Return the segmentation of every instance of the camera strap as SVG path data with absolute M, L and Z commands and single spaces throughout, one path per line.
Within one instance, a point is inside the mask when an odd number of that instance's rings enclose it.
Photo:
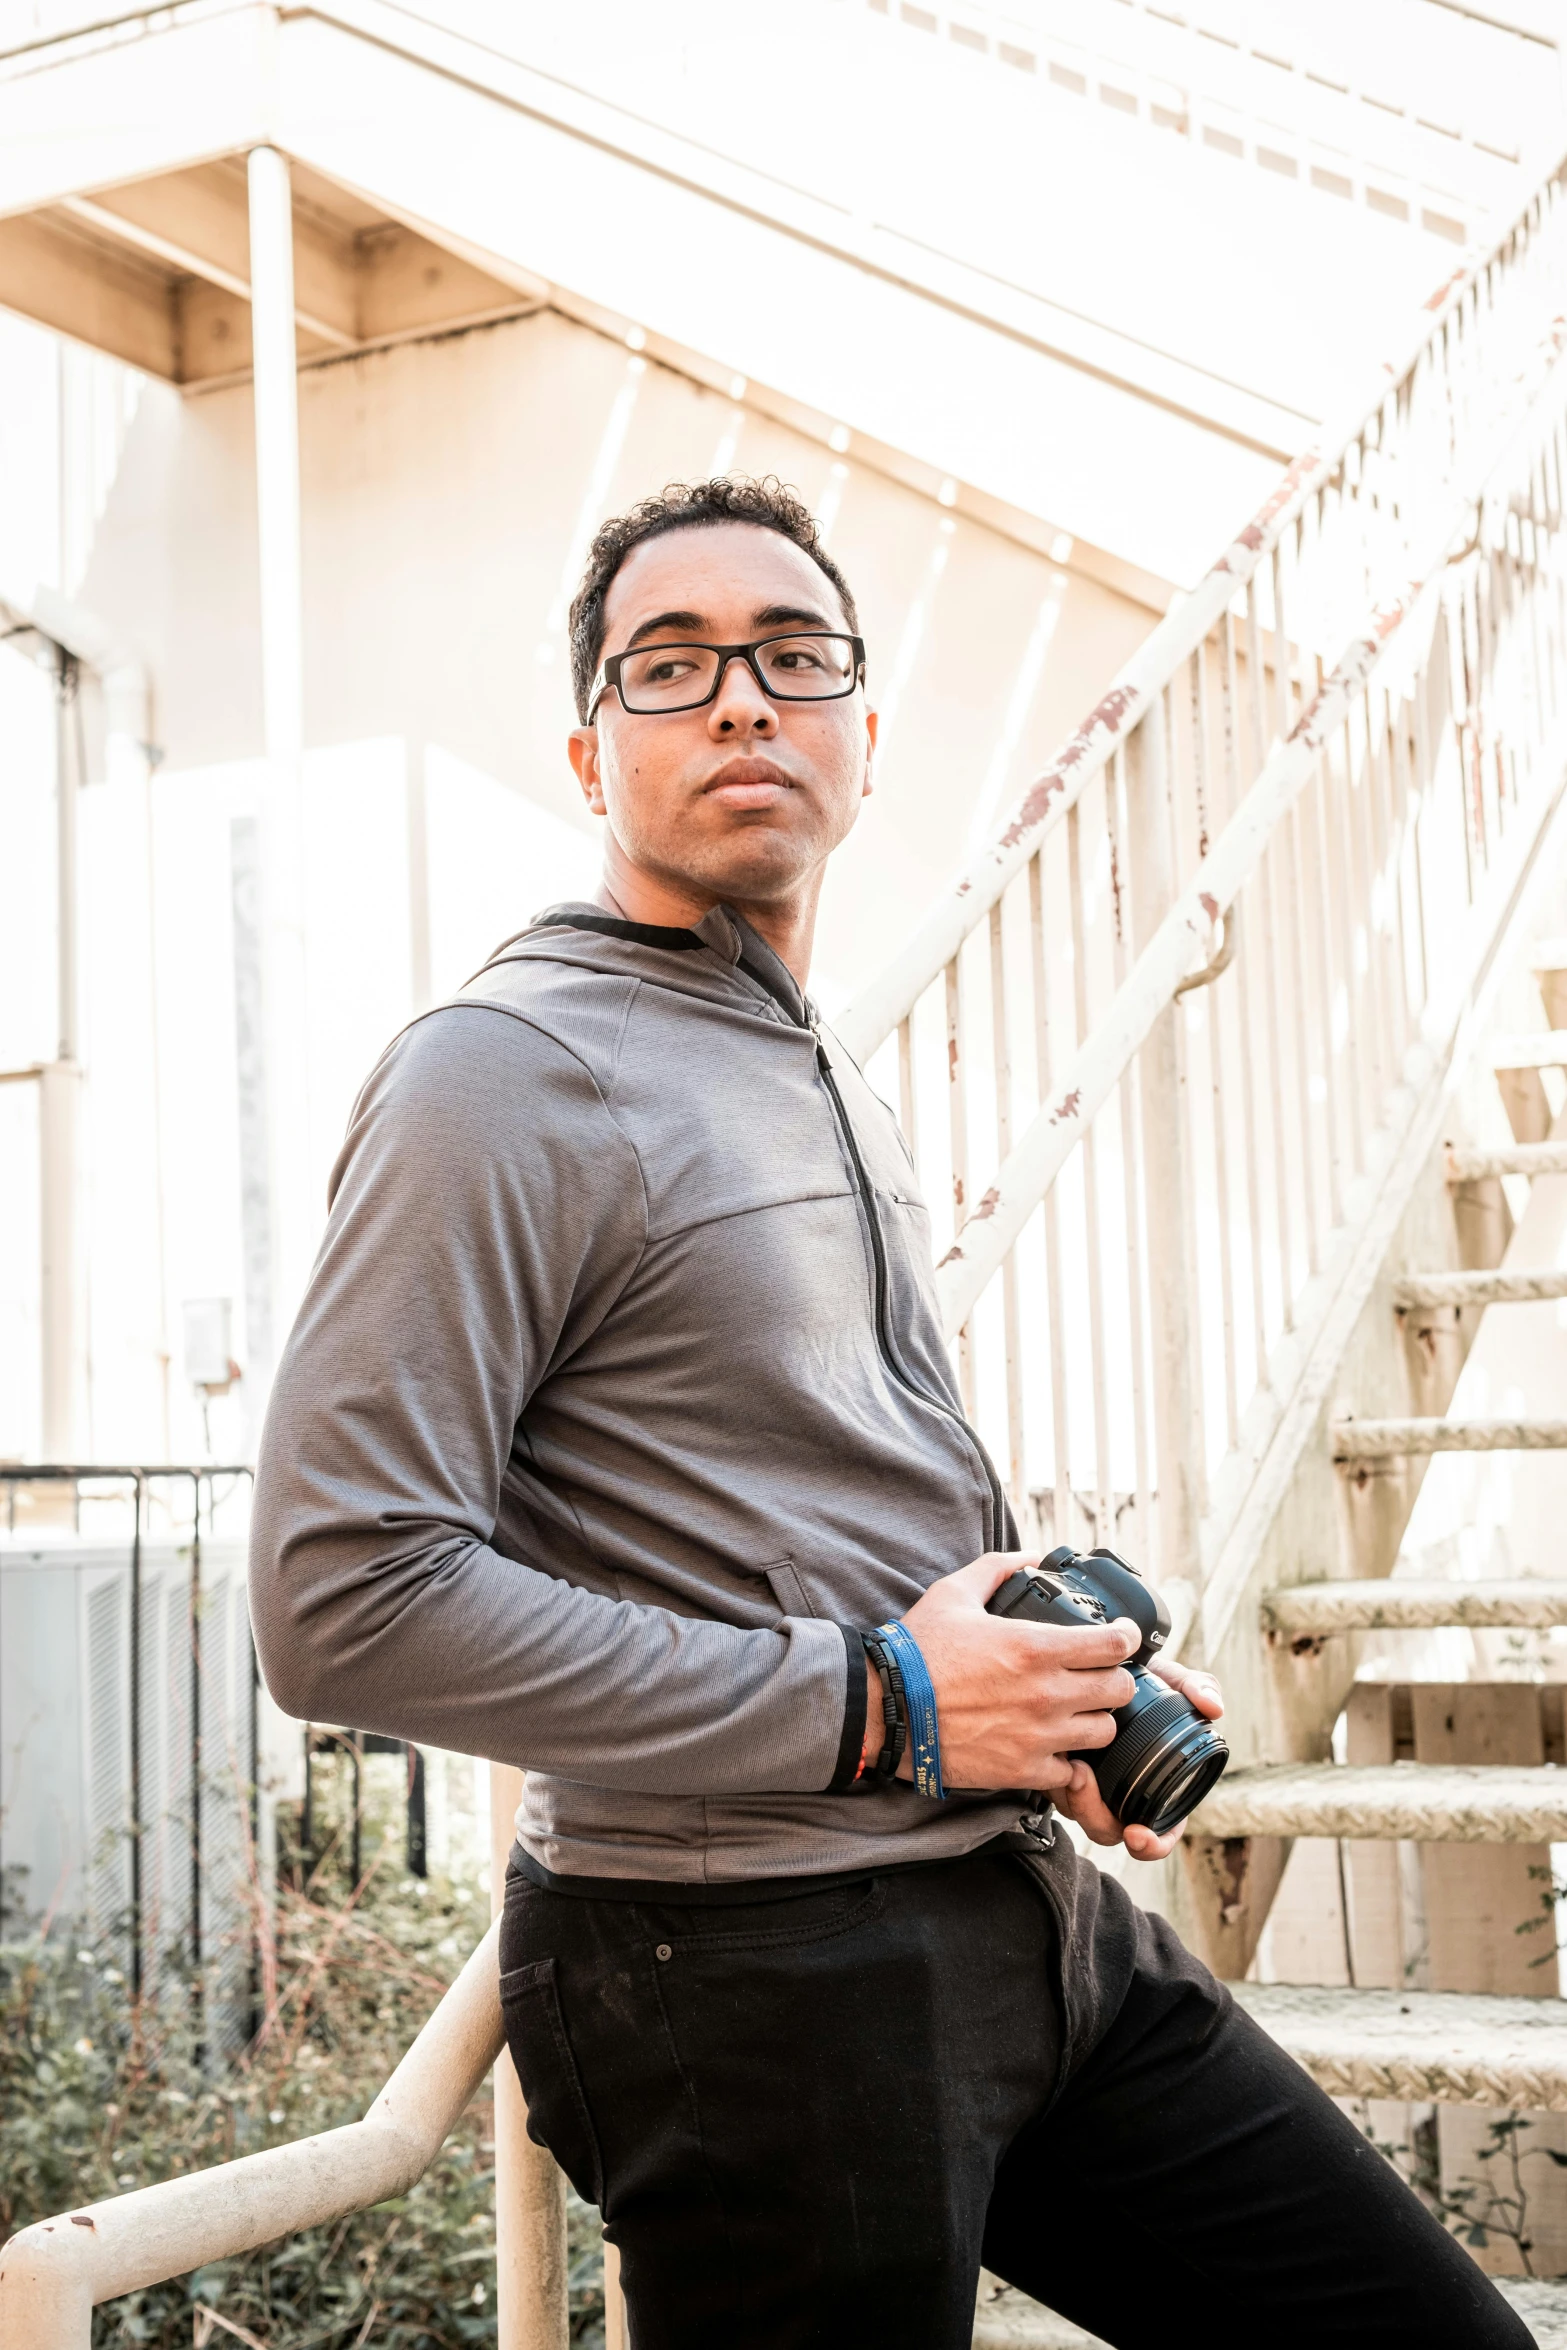
M 909 1717 L 909 1746 L 915 1787 L 920 1794 L 935 1800 L 946 1800 L 940 1765 L 939 1732 L 935 1691 L 923 1656 L 913 1637 L 901 1622 L 888 1622 L 877 1629 L 896 1658 L 904 1681 Z

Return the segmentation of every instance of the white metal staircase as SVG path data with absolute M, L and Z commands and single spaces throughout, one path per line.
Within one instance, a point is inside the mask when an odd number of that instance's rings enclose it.
M 1338 1988 L 1246 1983 L 1237 1992 L 1251 2013 L 1335 2096 L 1472 2105 L 1532 2113 L 1567 2111 L 1567 2002 L 1558 1996 L 1509 1997 L 1397 1988 Z M 1371 1766 L 1317 1761 L 1254 1764 L 1230 1773 L 1193 1823 L 1212 1839 L 1325 1838 L 1446 1845 L 1549 1845 L 1567 1838 L 1567 1772 L 1558 1763 L 1445 1765 L 1403 1760 Z M 1366 1630 L 1541 1629 L 1567 1623 L 1567 1583 L 1542 1577 L 1465 1584 L 1400 1578 L 1298 1584 L 1263 1594 L 1260 1610 L 1264 1636 L 1297 1657 L 1315 1655 L 1330 1640 Z M 1521 1414 L 1507 1419 L 1454 1416 L 1336 1420 L 1329 1431 L 1334 1458 L 1345 1466 L 1449 1451 L 1542 1450 L 1567 1445 L 1567 1423 Z M 1508 1268 L 1401 1275 L 1390 1287 L 1397 1314 L 1537 1303 L 1567 1296 L 1562 1270 Z M 1451 1183 L 1513 1175 L 1554 1182 L 1564 1172 L 1560 1144 L 1527 1143 L 1492 1151 L 1448 1151 L 1446 1172 Z M 1498 1073 L 1560 1065 L 1549 1035 L 1504 1039 L 1485 1056 Z M 1547 1002 L 1566 973 L 1551 967 L 1543 975 Z
M 1547 1988 L 1539 1996 L 1246 1981 L 1234 1985 L 1238 2001 L 1332 2096 L 1418 2108 L 1455 2105 L 1532 2116 L 1567 2113 L 1567 2001 L 1558 1995 L 1553 1946 Z M 1333 1839 L 1343 1843 L 1546 1847 L 1567 1840 L 1567 1770 L 1560 1762 L 1437 1764 L 1406 1760 L 1369 1764 L 1310 1761 L 1253 1763 L 1230 1771 L 1193 1818 L 1192 1833 L 1215 1845 L 1246 1850 L 1253 1840 Z M 1542 1575 L 1467 1583 L 1397 1576 L 1294 1583 L 1262 1593 L 1258 1612 L 1265 1645 L 1296 1660 L 1318 1658 L 1328 1644 L 1368 1631 L 1544 1630 L 1567 1623 L 1567 1582 Z M 1455 1451 L 1543 1450 L 1567 1446 L 1567 1422 L 1521 1415 L 1507 1419 L 1442 1416 L 1331 1420 L 1327 1440 L 1340 1468 Z M 1387 1287 L 1397 1317 L 1541 1303 L 1567 1298 L 1567 1271 L 1508 1267 L 1400 1274 Z M 1091 2350 L 1090 2337 L 991 2280 L 981 2292 L 976 2350 Z M 1527 1142 L 1492 1150 L 1447 1149 L 1444 1168 L 1450 1185 L 1517 1176 L 1550 1181 L 1567 1174 L 1567 1147 L 1555 1142 Z M 1511 2288 L 1515 2302 L 1542 2344 L 1567 2339 L 1567 2286 L 1546 2281 Z M 1502 1039 L 1484 1057 L 1499 1074 L 1563 1065 L 1555 1033 Z M 1567 949 L 1541 973 L 1549 1010 L 1553 984 L 1567 985 Z

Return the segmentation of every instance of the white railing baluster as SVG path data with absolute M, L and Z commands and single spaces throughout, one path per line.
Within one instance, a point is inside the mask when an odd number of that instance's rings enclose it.
M 1395 764 L 1395 711 L 1392 697 L 1384 685 L 1379 694 L 1379 745 L 1374 763 L 1377 874 L 1385 913 L 1382 926 L 1384 968 L 1390 1017 L 1389 1050 L 1394 1083 L 1400 1079 L 1411 1036 L 1406 940 L 1400 879 L 1401 837 Z
M 1143 1190 L 1140 1118 L 1135 1080 L 1130 1070 L 1123 1073 L 1118 1090 L 1128 1291 L 1128 1331 L 1132 1406 L 1136 1525 L 1140 1541 L 1147 1543 L 1153 1519 L 1149 1467 L 1144 1258 L 1141 1224 Z M 1127 975 L 1127 869 L 1123 843 L 1127 839 L 1125 754 L 1117 751 L 1106 773 L 1106 820 L 1111 860 L 1113 932 L 1112 968 L 1115 988 L 1119 993 Z
M 1275 1247 L 1279 1275 L 1282 1326 L 1287 1332 L 1293 1325 L 1291 1218 L 1287 1162 L 1283 1138 L 1283 1055 L 1281 1046 L 1279 956 L 1281 922 L 1275 887 L 1275 856 L 1271 849 L 1264 858 L 1256 902 L 1265 908 L 1262 960 L 1265 968 L 1264 993 L 1272 1115 L 1270 1151 L 1274 1177 Z M 1262 771 L 1268 739 L 1265 672 L 1256 583 L 1248 583 L 1246 602 L 1247 657 L 1254 777 Z
M 1238 897 L 1228 913 L 1235 944 L 1236 1013 L 1240 1044 L 1241 1118 L 1244 1140 L 1253 1327 L 1254 1385 L 1266 1384 L 1267 1349 L 1255 1078 L 1255 1034 L 1251 1006 L 1251 972 L 1246 905 Z M 1234 814 L 1241 796 L 1234 615 L 1226 611 L 1223 623 L 1222 703 L 1224 714 L 1226 799 L 1225 822 Z
M 1084 1196 L 1091 1380 L 1095 1435 L 1097 1540 L 1113 1539 L 1113 1484 L 1111 1466 L 1096 1135 L 1092 1122 L 1083 1137 L 1081 1176 Z M 1089 1032 L 1087 937 L 1084 915 L 1079 803 L 1067 817 L 1068 871 L 1071 916 L 1076 1044 L 1081 1045 Z
M 1020 1318 L 1016 1251 L 1009 1251 L 1002 1270 L 1005 1388 L 1008 1440 L 1009 1489 L 1015 1512 L 1021 1517 L 1026 1502 Z M 990 974 L 998 1162 L 1004 1162 L 1012 1146 L 1012 1080 L 1003 927 L 1003 899 L 998 899 L 990 910 Z
M 1341 990 L 1344 1013 L 1342 1040 L 1335 1057 L 1341 1060 L 1348 1113 L 1348 1136 L 1351 1175 L 1363 1174 L 1366 1162 L 1366 1108 L 1363 1087 L 1363 1061 L 1357 1029 L 1352 886 L 1346 849 L 1352 826 L 1350 771 L 1352 751 L 1347 722 L 1338 725 L 1323 752 L 1322 774 L 1326 851 L 1326 885 L 1337 952 L 1337 996 Z
M 1159 1570 L 1165 1578 L 1197 1581 L 1200 1571 L 1199 1527 L 1203 1448 L 1197 1400 L 1201 1391 L 1199 1335 L 1187 1278 L 1187 1192 L 1190 1176 L 1182 1111 L 1177 1006 L 1172 1003 L 1163 1011 L 1143 1046 L 1138 1064 L 1141 1123 L 1147 1165 L 1159 1170 L 1146 1195 Z M 1169 821 L 1168 710 L 1163 695 L 1139 724 L 1129 744 L 1128 794 L 1137 847 L 1132 870 L 1134 933 L 1139 951 L 1153 938 L 1174 897 Z
M 899 1115 L 901 1129 L 917 1162 L 915 1069 L 912 1034 L 912 1012 L 899 1022 L 897 1031 L 898 1049 Z
M 1053 1544 L 1072 1542 L 1076 1533 L 1071 1521 L 1070 1434 L 1058 1204 L 1053 1186 L 1045 1193 L 1043 1205 L 1049 1333 L 1053 1452 Z M 1037 1097 L 1041 1109 L 1050 1097 L 1052 1079 L 1050 995 L 1044 922 L 1042 851 L 1036 851 L 1028 865 L 1031 953 L 1035 1016 Z
M 1209 1099 L 1214 1157 L 1214 1204 L 1218 1235 L 1223 1368 L 1227 1445 L 1234 1446 L 1240 1434 L 1234 1302 L 1233 1236 L 1231 1225 L 1226 1096 L 1220 998 L 1216 980 L 1202 996 L 1209 1066 Z M 1210 799 L 1210 775 L 1206 683 L 1206 646 L 1194 653 L 1189 664 L 1194 773 L 1203 855 L 1207 855 Z
M 945 966 L 945 1000 L 951 1190 L 954 1242 L 959 1239 L 969 1213 L 968 1172 L 967 1040 L 964 1031 L 964 990 L 961 951 L 953 955 Z M 966 1413 L 971 1420 L 976 1416 L 976 1384 L 972 1327 L 967 1319 L 958 1335 L 959 1383 Z
M 1350 858 L 1354 872 L 1353 886 L 1360 911 L 1359 934 L 1366 943 L 1361 995 L 1369 1015 L 1363 1023 L 1370 1045 L 1364 1059 L 1367 1073 L 1369 1121 L 1373 1129 L 1380 1121 L 1380 1106 L 1390 1082 L 1391 1062 L 1380 962 L 1374 925 L 1376 862 L 1370 815 L 1374 750 L 1369 690 L 1360 697 L 1355 714 L 1358 724 L 1346 729 L 1346 752 L 1352 759 L 1358 734 L 1359 755 L 1350 778 L 1351 823 Z

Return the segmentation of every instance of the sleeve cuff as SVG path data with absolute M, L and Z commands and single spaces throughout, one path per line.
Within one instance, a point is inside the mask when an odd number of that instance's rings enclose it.
M 836 1794 L 851 1791 L 857 1779 L 866 1730 L 867 1709 L 866 1655 L 862 1637 L 857 1630 L 840 1624 L 846 1650 L 846 1692 L 845 1715 L 835 1770 L 825 1792 Z

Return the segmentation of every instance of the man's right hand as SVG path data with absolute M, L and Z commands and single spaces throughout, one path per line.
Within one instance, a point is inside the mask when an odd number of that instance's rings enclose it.
M 921 1650 L 937 1697 L 943 1783 L 951 1789 L 1065 1789 L 1073 1779 L 1070 1751 L 1108 1746 L 1116 1733 L 1110 1710 L 1129 1703 L 1134 1685 L 1123 1663 L 1139 1647 L 1138 1629 L 1124 1618 L 1101 1626 L 1057 1627 L 990 1616 L 985 1605 L 1012 1573 L 1039 1563 L 1039 1554 L 990 1554 L 934 1583 L 901 1620 Z M 879 1751 L 882 1704 L 880 1682 L 868 1663 L 870 1751 Z M 911 1757 L 906 1748 L 899 1776 L 912 1778 Z

